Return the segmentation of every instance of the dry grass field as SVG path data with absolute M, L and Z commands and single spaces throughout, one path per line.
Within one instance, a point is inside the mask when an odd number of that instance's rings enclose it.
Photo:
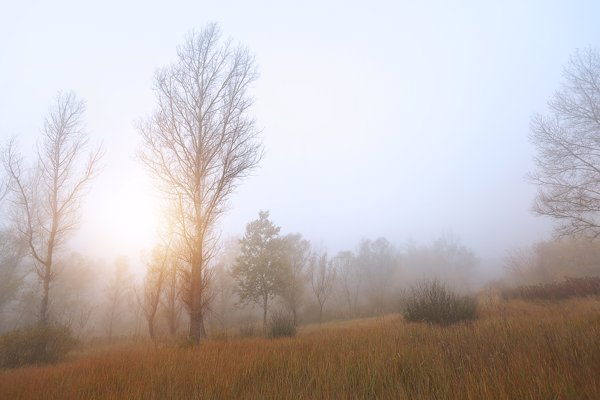
M 0 399 L 236 399 L 240 398 L 313 399 L 600 399 L 600 300 L 588 299 L 546 303 L 502 302 L 482 310 L 481 318 L 473 323 L 442 327 L 404 322 L 400 315 L 304 327 L 296 337 L 272 340 L 261 338 L 207 340 L 196 348 L 142 345 L 122 346 L 76 354 L 60 364 L 0 371 Z

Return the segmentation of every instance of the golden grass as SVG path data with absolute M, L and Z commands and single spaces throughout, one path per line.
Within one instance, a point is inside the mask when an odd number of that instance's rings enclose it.
M 397 316 L 305 327 L 297 337 L 273 340 L 258 338 L 205 341 L 197 348 L 154 347 L 141 345 L 88 353 L 54 366 L 29 367 L 0 373 L 0 399 L 193 399 L 233 398 L 350 399 L 358 398 L 421 399 L 600 399 L 600 302 L 596 300 L 572 300 L 558 303 L 538 304 L 519 302 L 502 303 L 484 311 L 481 319 L 471 324 L 441 327 L 405 323 Z

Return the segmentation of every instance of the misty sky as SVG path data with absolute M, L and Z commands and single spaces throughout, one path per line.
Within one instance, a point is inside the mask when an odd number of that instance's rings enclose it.
M 252 91 L 256 101 L 253 111 L 267 151 L 260 168 L 240 186 L 221 225 L 224 236 L 243 233 L 246 223 L 256 218 L 260 209 L 268 210 L 283 232 L 298 232 L 328 250 L 352 249 L 362 237 L 384 236 L 397 245 L 411 239 L 423 244 L 450 230 L 485 261 L 503 257 L 509 249 L 551 237 L 551 222 L 530 214 L 535 189 L 524 179 L 532 165 L 533 147 L 527 142 L 531 113 L 545 111 L 545 103 L 560 84 L 562 68 L 576 48 L 600 45 L 600 2 L 586 1 L 326 2 L 285 2 L 119 1 L 23 1 L 3 1 L 0 14 L 0 139 L 4 141 L 16 134 L 24 151 L 30 153 L 56 91 L 72 90 L 87 102 L 86 124 L 94 142 L 102 142 L 106 151 L 103 171 L 86 200 L 81 228 L 73 240 L 73 247 L 87 255 L 109 259 L 127 253 L 135 264 L 142 248 L 151 248 L 157 223 L 157 202 L 145 171 L 133 156 L 139 143 L 135 122 L 151 113 L 154 102 L 152 83 L 154 71 L 174 61 L 176 49 L 188 31 L 217 21 L 225 35 L 247 46 L 255 54 L 261 75 Z

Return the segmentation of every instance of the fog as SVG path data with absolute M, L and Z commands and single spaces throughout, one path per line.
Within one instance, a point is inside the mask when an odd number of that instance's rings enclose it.
M 102 169 L 83 202 L 80 226 L 65 248 L 97 262 L 99 275 L 109 276 L 116 257 L 127 256 L 134 272 L 141 278 L 146 257 L 157 242 L 161 222 L 159 197 L 146 170 L 134 156 L 142 143 L 136 126 L 156 108 L 152 84 L 155 71 L 174 61 L 177 47 L 191 29 L 200 30 L 208 23 L 217 21 L 224 35 L 246 46 L 255 57 L 260 75 L 250 91 L 255 103 L 250 112 L 256 122 L 266 154 L 259 165 L 228 200 L 228 210 L 217 225 L 221 238 L 242 237 L 247 223 L 256 218 L 259 210 L 269 210 L 271 219 L 285 234 L 297 232 L 332 257 L 342 250 L 357 251 L 362 240 L 383 237 L 397 250 L 430 246 L 441 237 L 453 237 L 478 258 L 475 282 L 501 277 L 508 254 L 552 237 L 553 221 L 532 215 L 531 207 L 537 189 L 525 179 L 533 167 L 534 150 L 528 139 L 531 114 L 546 111 L 546 103 L 561 81 L 563 67 L 575 49 L 600 46 L 599 5 L 592 2 L 506 2 L 494 5 L 470 0 L 452 4 L 443 1 L 421 2 L 302 2 L 302 6 L 273 2 L 223 2 L 212 4 L 191 1 L 153 2 L 103 2 L 91 5 L 73 1 L 5 3 L 0 19 L 0 137 L 3 143 L 15 135 L 25 156 L 33 156 L 36 141 L 52 101 L 58 90 L 72 90 L 86 102 L 85 122 L 92 141 L 103 145 Z

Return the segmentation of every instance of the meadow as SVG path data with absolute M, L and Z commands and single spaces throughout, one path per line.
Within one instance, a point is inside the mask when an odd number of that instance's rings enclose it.
M 444 327 L 406 322 L 398 315 L 304 326 L 295 337 L 281 339 L 220 337 L 206 340 L 196 347 L 143 343 L 81 349 L 59 364 L 0 371 L 0 399 L 249 399 L 526 399 L 600 399 L 600 298 L 543 302 L 527 302 L 519 300 L 500 300 L 482 307 L 480 318 L 473 322 Z

